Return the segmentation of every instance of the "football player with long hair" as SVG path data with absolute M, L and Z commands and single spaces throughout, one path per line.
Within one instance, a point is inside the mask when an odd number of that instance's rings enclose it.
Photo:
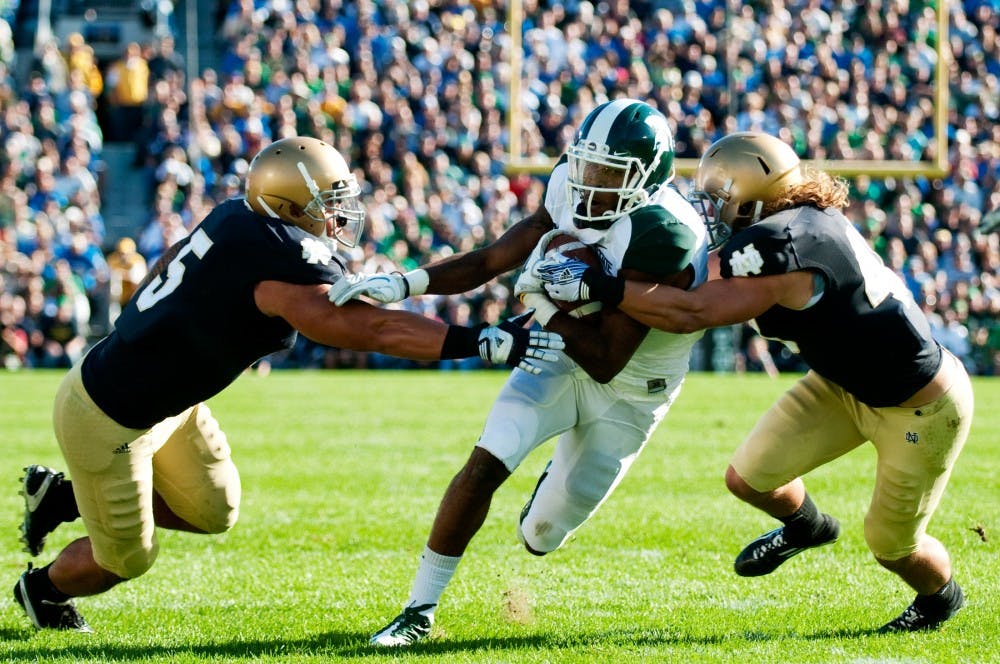
M 579 277 L 545 284 L 547 293 L 555 299 L 597 298 L 658 329 L 682 333 L 750 321 L 764 337 L 784 340 L 812 369 L 767 411 L 734 454 L 726 473 L 726 486 L 737 497 L 781 521 L 783 525 L 748 544 L 735 560 L 735 572 L 742 576 L 764 576 L 803 550 L 837 541 L 840 531 L 836 518 L 820 512 L 805 489 L 801 476 L 871 441 L 877 453 L 874 489 L 864 523 L 864 537 L 876 560 L 916 590 L 916 598 L 899 616 L 880 627 L 884 631 L 912 631 L 936 628 L 963 607 L 963 592 L 953 577 L 949 555 L 942 543 L 925 532 L 970 430 L 974 395 L 963 365 L 932 338 L 928 322 L 902 281 L 880 259 L 841 211 L 848 201 L 846 182 L 802 165 L 794 151 L 777 137 L 747 131 L 726 136 L 709 147 L 696 169 L 693 198 L 702 207 L 714 248 L 718 245 L 720 278 L 689 291 L 605 275 L 581 265 L 539 263 L 543 277 L 559 267 Z
M 61 523 L 82 517 L 88 535 L 69 544 L 49 565 L 23 573 L 14 588 L 14 596 L 37 628 L 91 631 L 70 598 L 101 593 L 150 569 L 159 551 L 155 527 L 216 534 L 231 529 L 237 519 L 242 488 L 226 437 L 204 401 L 220 392 L 261 356 L 293 346 L 298 331 L 321 344 L 422 360 L 477 356 L 533 373 L 563 345 L 554 333 L 524 330 L 515 320 L 476 328 L 453 327 L 413 313 L 387 310 L 357 301 L 338 308 L 327 299 L 330 286 L 345 278 L 345 265 L 333 241 L 354 247 L 365 223 L 359 184 L 338 150 L 315 138 L 297 137 L 278 140 L 258 153 L 249 165 L 245 197 L 222 202 L 186 238 L 172 246 L 152 269 L 116 321 L 114 330 L 69 371 L 55 396 L 54 429 L 72 480 L 43 465 L 29 465 L 22 481 L 26 505 L 21 537 L 29 554 L 41 553 L 47 534 Z
M 546 298 L 538 274 L 526 266 L 514 289 L 544 327 L 562 334 L 567 352 L 536 376 L 515 369 L 495 402 L 468 460 L 449 485 L 437 513 L 403 612 L 370 639 L 377 646 L 404 646 L 428 636 L 440 598 L 469 542 L 485 521 L 494 492 L 535 448 L 558 436 L 552 457 L 520 515 L 516 534 L 528 552 L 541 556 L 558 549 L 601 505 L 625 475 L 676 398 L 689 366 L 689 352 L 700 334 L 672 334 L 655 330 L 614 308 L 606 308 L 584 321 L 560 310 Z M 647 103 L 629 98 L 599 104 L 583 121 L 572 144 L 550 174 L 542 207 L 510 228 L 492 245 L 404 274 L 357 275 L 355 283 L 336 284 L 330 294 L 338 304 L 362 295 L 390 303 L 415 294 L 464 292 L 525 263 L 538 261 L 554 234 L 567 233 L 595 248 L 610 273 L 689 287 L 700 283 L 707 277 L 707 235 L 695 209 L 672 187 L 674 144 L 666 117 Z

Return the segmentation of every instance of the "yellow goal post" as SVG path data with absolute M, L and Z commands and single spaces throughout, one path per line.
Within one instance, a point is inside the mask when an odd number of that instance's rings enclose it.
M 933 178 L 948 175 L 948 153 L 947 118 L 949 99 L 948 75 L 950 62 L 949 41 L 948 0 L 938 0 L 936 4 L 937 36 L 935 47 L 937 59 L 934 76 L 933 119 L 935 148 L 932 161 L 862 160 L 804 160 L 805 163 L 834 175 L 849 177 L 863 175 L 879 178 L 923 176 Z M 509 153 L 506 171 L 510 174 L 526 173 L 548 174 L 555 161 L 542 162 L 524 159 L 521 137 L 524 114 L 520 104 L 522 85 L 523 57 L 522 27 L 524 18 L 522 0 L 508 0 L 508 28 L 511 40 L 511 49 L 509 94 L 510 106 L 508 117 Z M 697 159 L 680 158 L 675 161 L 678 174 L 691 175 L 697 166 Z

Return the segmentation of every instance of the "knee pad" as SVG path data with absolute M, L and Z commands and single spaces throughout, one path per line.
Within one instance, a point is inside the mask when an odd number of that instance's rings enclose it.
M 516 534 L 518 540 L 530 554 L 540 557 L 546 555 L 547 551 L 541 551 L 537 550 L 530 545 L 525 537 L 522 524 L 520 521 L 517 525 Z
M 204 506 L 202 513 L 204 521 L 201 526 L 207 533 L 218 534 L 230 530 L 238 520 L 242 491 L 241 481 L 239 473 L 230 458 L 224 463 L 217 472 L 221 482 L 217 482 L 199 498 Z
M 922 481 L 911 474 L 887 470 L 879 473 L 873 500 L 864 520 L 864 536 L 869 549 L 877 558 L 888 561 L 897 560 L 916 551 L 930 515 L 922 510 Z
M 169 446 L 161 449 L 154 461 L 158 479 L 157 490 L 172 511 L 183 520 L 205 533 L 216 534 L 228 531 L 237 522 L 241 497 L 241 483 L 239 473 L 231 458 L 227 437 L 204 404 L 194 408 L 195 419 L 188 421 L 183 430 L 184 440 L 171 440 Z M 197 426 L 189 426 L 193 420 Z
M 897 524 L 905 528 L 892 527 L 896 524 L 876 523 L 870 515 L 865 517 L 864 526 L 864 536 L 868 548 L 877 559 L 891 561 L 900 559 L 915 552 L 918 547 L 918 538 L 906 524 Z
M 106 503 L 99 519 L 84 517 L 95 562 L 103 568 L 124 579 L 136 578 L 149 570 L 157 557 L 158 543 L 151 509 L 146 508 L 141 500 L 137 498 L 139 492 L 134 481 L 107 481 L 100 486 Z M 140 487 L 147 481 L 139 480 Z
M 550 460 L 539 478 L 531 497 L 520 513 L 516 531 L 517 539 L 531 555 L 542 556 L 559 548 L 568 533 L 561 531 L 553 534 L 553 523 L 539 520 L 538 513 L 548 511 L 538 503 L 549 504 L 552 500 L 552 496 L 556 493 L 551 486 L 552 482 L 546 487 L 546 481 L 549 477 L 549 472 L 552 466 L 552 461 Z M 531 532 L 531 542 L 528 536 Z
M 177 502 L 175 512 L 191 524 L 208 534 L 218 534 L 226 532 L 232 528 L 238 520 L 241 491 L 238 475 L 233 475 L 231 480 L 222 486 L 197 487 L 187 501 Z
M 125 579 L 131 579 L 136 578 L 144 574 L 152 567 L 157 557 L 159 548 L 158 541 L 154 539 L 151 547 L 145 547 L 137 549 L 122 559 L 119 570 L 109 570 Z
M 518 539 L 529 553 L 536 556 L 543 556 L 559 548 L 572 532 L 549 520 L 531 515 L 530 511 L 518 525 L 517 532 Z
M 537 556 L 557 550 L 591 515 L 612 490 L 621 474 L 622 464 L 617 457 L 596 452 L 580 457 L 565 476 L 557 469 L 542 476 L 531 500 L 522 515 L 518 530 L 518 536 L 528 550 Z
M 237 506 L 232 506 L 226 505 L 222 509 L 216 510 L 208 514 L 208 518 L 201 523 L 197 525 L 201 528 L 208 534 L 220 534 L 226 532 L 232 528 L 238 520 L 239 510 Z
M 94 546 L 93 551 L 95 562 L 102 568 L 113 573 L 123 579 L 134 579 L 146 573 L 153 565 L 157 557 L 159 548 L 155 534 L 148 545 L 139 540 L 120 543 L 116 546 L 111 546 L 112 552 L 105 552 L 102 547 Z M 92 545 L 97 543 L 92 539 Z

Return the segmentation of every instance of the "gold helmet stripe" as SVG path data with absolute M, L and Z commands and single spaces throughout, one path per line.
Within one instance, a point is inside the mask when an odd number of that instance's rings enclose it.
M 301 162 L 297 162 L 297 167 L 305 182 L 307 187 L 314 198 L 319 197 L 321 193 L 321 191 L 319 187 L 308 171 L 304 163 L 300 161 Z

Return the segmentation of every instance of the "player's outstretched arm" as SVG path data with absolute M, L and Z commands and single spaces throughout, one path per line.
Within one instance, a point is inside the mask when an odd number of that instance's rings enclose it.
M 582 289 L 585 296 L 601 300 L 605 305 L 617 307 L 635 319 L 650 327 L 676 333 L 689 333 L 709 328 L 749 321 L 777 304 L 792 309 L 802 309 L 813 295 L 814 277 L 810 271 L 799 271 L 777 275 L 712 280 L 690 291 L 664 284 L 652 283 L 609 276 L 589 267 L 575 286 Z M 550 296 L 558 295 L 550 290 Z
M 452 256 L 407 273 L 375 274 L 356 274 L 331 286 L 330 300 L 339 306 L 353 299 L 364 296 L 383 303 L 396 302 L 411 296 L 427 293 L 452 294 L 469 291 L 503 273 L 520 266 L 535 246 L 542 235 L 554 227 L 546 208 L 542 208 L 515 224 L 495 242 L 478 250 Z
M 411 296 L 426 293 L 428 282 L 427 272 L 421 268 L 405 273 L 398 272 L 367 274 L 363 273 L 347 275 L 332 285 L 328 293 L 328 299 L 339 307 L 349 301 L 363 296 L 384 304 L 398 302 Z
M 307 337 L 322 344 L 352 350 L 376 352 L 414 360 L 431 360 L 478 356 L 492 363 L 521 368 L 532 373 L 538 373 L 543 362 L 555 361 L 558 357 L 553 351 L 563 348 L 563 342 L 557 333 L 525 329 L 521 326 L 527 317 L 505 321 L 496 326 L 470 328 L 450 325 L 410 312 L 384 309 L 356 301 L 336 308 L 328 299 L 326 285 L 298 285 L 266 280 L 256 286 L 254 296 L 258 307 L 263 314 L 282 318 Z

